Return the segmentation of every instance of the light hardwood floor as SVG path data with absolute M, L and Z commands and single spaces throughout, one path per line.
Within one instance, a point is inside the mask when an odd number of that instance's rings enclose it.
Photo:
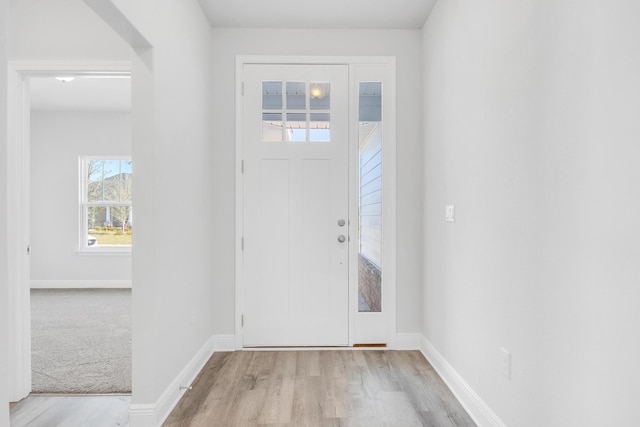
M 60 426 L 71 427 L 125 427 L 129 425 L 128 419 L 129 406 L 132 399 L 127 395 L 84 395 L 75 396 L 53 395 L 31 395 L 17 403 L 11 405 L 11 427 L 56 427 Z
M 165 423 L 164 427 L 191 426 L 293 426 L 297 427 L 344 426 L 382 427 L 437 426 L 476 426 L 420 352 L 413 351 L 354 350 L 350 351 L 253 351 L 214 354 L 193 384 L 193 389 L 186 393 Z
M 165 423 L 166 427 L 191 426 L 239 426 L 352 427 L 476 426 L 420 352 L 373 350 L 315 351 L 249 351 L 214 354 L 193 384 L 193 389 L 185 394 Z M 11 427 L 49 427 L 60 426 L 77 427 L 128 426 L 129 396 L 59 396 L 33 395 L 11 406 Z

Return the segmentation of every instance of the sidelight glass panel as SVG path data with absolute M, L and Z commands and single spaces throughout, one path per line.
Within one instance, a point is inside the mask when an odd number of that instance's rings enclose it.
M 382 225 L 382 181 L 383 172 L 382 155 L 383 151 L 382 90 L 382 82 L 360 82 L 359 87 L 359 203 L 359 249 L 358 272 L 359 312 L 382 312 Z

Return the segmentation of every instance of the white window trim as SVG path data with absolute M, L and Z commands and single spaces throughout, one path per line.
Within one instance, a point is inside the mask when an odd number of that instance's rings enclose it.
M 126 203 L 118 202 L 102 202 L 98 203 L 92 202 L 86 202 L 86 174 L 87 176 L 86 164 L 87 160 L 132 160 L 132 156 L 114 155 L 84 155 L 79 157 L 79 165 L 78 169 L 79 175 L 79 188 L 78 221 L 79 228 L 78 237 L 78 249 L 74 251 L 77 255 L 98 255 L 102 256 L 107 255 L 113 255 L 118 256 L 127 255 L 131 255 L 132 245 L 121 246 L 99 247 L 101 246 L 91 247 L 87 246 L 86 237 L 88 233 L 86 226 L 86 208 L 90 206 L 132 206 L 131 202 Z

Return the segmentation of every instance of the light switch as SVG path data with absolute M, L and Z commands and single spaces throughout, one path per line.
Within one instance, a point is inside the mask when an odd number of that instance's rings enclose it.
M 447 222 L 455 222 L 455 209 L 454 205 L 447 205 L 446 207 L 445 220 Z

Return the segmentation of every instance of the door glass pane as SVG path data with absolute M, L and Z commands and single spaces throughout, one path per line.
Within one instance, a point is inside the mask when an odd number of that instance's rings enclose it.
M 330 113 L 310 113 L 310 122 L 309 131 L 310 141 L 315 142 L 326 142 L 330 141 Z
M 360 190 L 359 215 L 359 251 L 358 272 L 359 312 L 382 312 L 382 175 L 383 171 L 382 158 L 383 147 L 382 130 L 382 82 L 360 82 L 359 87 L 359 186 Z
M 286 126 L 286 141 L 299 142 L 307 142 L 307 128 L 306 113 L 287 113 L 286 118 L 287 119 Z
M 283 142 L 283 137 L 282 111 L 283 107 L 283 81 L 264 81 L 262 84 L 262 140 L 266 142 Z
M 290 110 L 293 109 L 298 109 L 302 110 L 306 109 L 306 82 L 286 82 L 286 108 Z
M 310 110 L 330 110 L 330 83 L 318 82 L 310 82 Z
M 282 142 L 283 138 L 283 134 L 282 113 L 262 113 L 262 140 L 266 142 Z
M 266 81 L 262 83 L 262 106 L 263 110 L 281 110 L 283 105 L 282 94 L 282 81 Z

